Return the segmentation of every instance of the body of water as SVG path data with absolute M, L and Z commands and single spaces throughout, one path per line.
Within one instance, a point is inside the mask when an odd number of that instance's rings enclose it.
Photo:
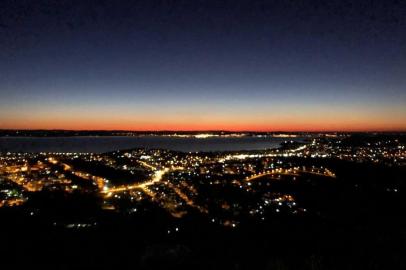
M 0 137 L 0 152 L 79 152 L 83 153 L 87 152 L 100 153 L 124 149 L 138 148 L 157 149 L 157 148 L 187 152 L 204 151 L 208 152 L 215 151 L 256 150 L 279 147 L 281 142 L 288 140 L 285 138 L 274 138 L 270 137 L 266 138 L 256 137 L 238 137 L 230 138 L 218 137 L 201 139 L 195 138 L 185 138 L 161 136 L 145 136 L 135 137 L 117 136 L 105 137 L 100 137 Z M 291 138 L 296 141 L 303 141 L 303 138 Z

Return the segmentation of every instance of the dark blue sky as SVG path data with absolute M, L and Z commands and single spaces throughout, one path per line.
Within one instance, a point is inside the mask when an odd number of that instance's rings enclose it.
M 263 130 L 286 129 L 292 130 L 337 129 L 406 129 L 406 4 L 402 1 L 159 1 L 6 1 L 0 2 L 0 128 L 183 129 L 254 129 Z

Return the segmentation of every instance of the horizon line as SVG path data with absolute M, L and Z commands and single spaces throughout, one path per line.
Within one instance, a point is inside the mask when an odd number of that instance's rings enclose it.
M 402 130 L 339 130 L 297 130 L 293 131 L 283 130 L 222 130 L 217 129 L 187 130 L 172 130 L 168 129 L 156 130 L 137 130 L 115 129 L 20 129 L 16 128 L 10 129 L 6 129 L 0 128 L 0 132 L 3 131 L 31 131 L 60 132 L 122 132 L 147 133 L 170 132 L 170 133 L 183 132 L 193 133 L 200 132 L 216 132 L 239 133 L 406 133 L 406 129 Z

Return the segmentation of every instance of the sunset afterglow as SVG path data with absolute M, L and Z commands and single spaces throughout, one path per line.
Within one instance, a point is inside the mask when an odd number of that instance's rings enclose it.
M 35 8 L 20 21 L 13 21 L 15 11 L 3 15 L 0 70 L 0 129 L 48 129 L 203 130 L 304 131 L 327 130 L 359 131 L 372 130 L 406 130 L 406 106 L 404 46 L 406 39 L 402 25 L 385 20 L 381 23 L 375 23 L 366 15 L 355 25 L 346 14 L 343 19 L 333 10 L 321 11 L 310 9 L 314 14 L 307 18 L 298 16 L 300 9 L 278 4 L 272 5 L 272 17 L 258 6 L 246 4 L 231 5 L 226 13 L 216 14 L 217 5 L 208 4 L 198 8 L 185 4 L 169 10 L 162 6 L 156 7 L 145 4 L 127 4 L 111 12 L 108 4 L 99 11 L 93 10 L 91 5 L 84 3 L 75 8 L 67 4 L 63 12 L 46 12 Z M 94 12 L 94 20 L 84 20 L 90 12 Z M 379 35 L 374 35 L 372 31 L 379 31 Z

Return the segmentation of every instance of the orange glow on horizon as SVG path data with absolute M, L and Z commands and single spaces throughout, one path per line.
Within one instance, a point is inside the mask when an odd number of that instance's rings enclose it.
M 363 105 L 355 106 L 286 106 L 280 105 L 272 107 L 263 105 L 259 106 L 213 106 L 209 105 L 197 107 L 191 107 L 191 105 L 175 107 L 153 106 L 146 108 L 132 107 L 100 106 L 65 106 L 63 104 L 59 107 L 55 106 L 44 106 L 24 108 L 10 108 L 0 115 L 0 129 L 23 129 L 98 130 L 156 131 L 204 131 L 213 130 L 236 131 L 262 131 L 266 132 L 279 131 L 295 132 L 302 131 L 406 131 L 406 112 L 403 106 L 377 107 Z
M 248 131 L 269 132 L 278 131 L 297 132 L 302 131 L 306 132 L 329 131 L 349 131 L 347 132 L 362 131 L 368 132 L 375 131 L 406 131 L 406 122 L 389 122 L 381 121 L 372 123 L 368 123 L 357 121 L 339 121 L 334 122 L 316 120 L 310 121 L 276 121 L 270 120 L 267 124 L 263 121 L 255 123 L 250 123 L 244 122 L 238 123 L 234 121 L 222 122 L 174 122 L 176 121 L 163 123 L 159 122 L 138 122 L 130 123 L 127 121 L 120 122 L 112 121 L 96 122 L 83 119 L 81 120 L 57 121 L 46 120 L 28 121 L 13 121 L 0 123 L 0 129 L 22 129 L 33 130 L 37 129 L 50 130 L 114 130 L 137 131 L 213 131 L 217 130 L 230 131 Z

